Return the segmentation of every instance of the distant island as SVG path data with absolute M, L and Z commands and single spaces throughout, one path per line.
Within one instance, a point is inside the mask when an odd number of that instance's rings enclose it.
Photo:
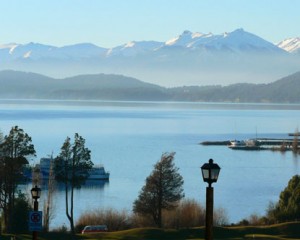
M 50 78 L 39 74 L 8 70 L 0 71 L 0 99 L 45 99 L 68 100 L 102 100 L 125 101 L 175 101 L 198 102 L 221 102 L 244 103 L 300 103 L 300 72 L 288 76 L 268 84 L 254 84 L 246 83 L 234 84 L 226 86 L 217 85 L 205 86 L 187 86 L 168 88 L 153 84 L 143 82 L 137 79 L 121 75 L 107 74 L 96 74 L 82 75 L 61 79 Z

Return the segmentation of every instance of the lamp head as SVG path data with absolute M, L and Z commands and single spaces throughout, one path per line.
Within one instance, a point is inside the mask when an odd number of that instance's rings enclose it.
M 41 194 L 41 188 L 37 187 L 37 185 L 34 185 L 36 186 L 32 188 L 31 191 L 32 198 L 36 200 L 40 198 Z
M 204 164 L 203 165 L 201 168 L 202 173 L 203 181 L 208 183 L 210 188 L 212 183 L 217 182 L 220 170 L 221 169 L 218 164 L 213 163 L 213 159 L 209 159 L 209 162 Z

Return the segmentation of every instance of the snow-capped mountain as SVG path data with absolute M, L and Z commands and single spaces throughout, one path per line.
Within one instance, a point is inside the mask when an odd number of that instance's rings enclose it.
M 229 33 L 224 33 L 219 35 L 215 35 L 211 33 L 206 34 L 200 33 L 193 33 L 189 31 L 184 31 L 181 35 L 170 40 L 165 43 L 165 46 L 179 46 L 187 48 L 198 49 L 207 49 L 221 51 L 225 50 L 235 52 L 245 51 L 249 51 L 256 50 L 254 51 L 278 52 L 282 52 L 282 50 L 273 44 L 253 34 L 247 32 L 242 29 L 238 29 L 234 31 Z
M 20 59 L 29 59 L 33 60 L 46 59 L 77 59 L 94 57 L 98 57 L 105 54 L 107 50 L 105 48 L 101 48 L 93 44 L 87 43 L 66 46 L 62 47 L 58 47 L 36 43 L 30 43 L 28 44 L 10 44 L 0 45 L 0 57 L 9 58 L 13 60 Z
M 35 72 L 54 77 L 65 77 L 80 74 L 96 73 L 121 74 L 137 78 L 152 83 L 165 86 L 192 85 L 231 84 L 237 82 L 250 82 L 255 83 L 270 82 L 281 77 L 300 70 L 300 56 L 293 54 L 299 47 L 299 38 L 284 41 L 276 45 L 242 29 L 221 34 L 205 33 L 185 31 L 181 34 L 164 42 L 152 41 L 134 41 L 108 49 L 100 47 L 90 43 L 84 43 L 60 47 L 35 43 L 21 44 L 13 43 L 0 45 L 0 70 L 8 69 Z
M 28 58 L 33 59 L 37 59 L 42 58 L 47 56 L 48 58 L 49 54 L 57 47 L 36 43 L 32 43 L 31 41 L 31 43 L 24 45 L 16 45 L 12 47 L 9 51 L 10 56 L 14 59 L 24 58 L 24 59 Z
M 278 47 L 283 49 L 288 52 L 293 53 L 300 52 L 300 37 L 297 37 L 293 38 L 288 38 L 282 41 L 277 44 Z
M 154 51 L 163 45 L 163 43 L 162 42 L 150 41 L 144 41 L 136 42 L 138 41 L 133 41 L 123 45 L 112 48 L 107 50 L 106 56 L 113 56 L 117 55 L 128 56 L 135 56 L 141 54 L 150 53 L 148 52 Z
M 8 44 L 0 45 L 0 57 L 6 59 L 30 59 L 34 60 L 50 58 L 51 59 L 77 59 L 95 57 L 107 57 L 120 55 L 123 56 L 136 56 L 140 54 L 144 54 L 153 52 L 157 52 L 165 47 L 181 47 L 188 50 L 207 49 L 205 50 L 222 51 L 227 50 L 234 52 L 252 51 L 263 52 L 282 52 L 281 48 L 286 49 L 283 45 L 286 44 L 290 44 L 298 40 L 297 44 L 300 45 L 299 39 L 287 40 L 277 46 L 253 34 L 247 32 L 242 29 L 238 29 L 232 32 L 215 35 L 211 33 L 206 34 L 197 32 L 193 33 L 189 31 L 185 31 L 180 35 L 165 42 L 149 41 L 133 41 L 110 49 L 102 48 L 90 43 L 85 43 L 61 47 L 58 47 L 36 43 L 22 44 Z M 289 52 L 294 51 L 289 49 Z
M 189 47 L 196 41 L 200 39 L 204 39 L 203 40 L 211 38 L 211 36 L 214 36 L 210 33 L 208 34 L 198 33 L 200 32 L 193 33 L 187 30 L 185 30 L 182 34 L 165 42 L 165 46 L 174 46 Z

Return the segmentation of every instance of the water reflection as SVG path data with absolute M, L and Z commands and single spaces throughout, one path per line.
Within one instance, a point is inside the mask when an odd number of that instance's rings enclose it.
M 105 190 L 109 185 L 109 180 L 89 180 L 80 188 L 74 190 L 74 216 L 77 220 L 79 216 L 87 211 L 97 209 L 103 207 L 104 194 Z M 61 183 L 55 182 L 54 190 L 52 194 L 51 206 L 51 214 L 53 218 L 50 223 L 50 229 L 56 228 L 63 225 L 68 225 L 68 221 L 65 215 L 65 186 Z M 39 210 L 44 212 L 44 207 L 48 200 L 49 189 L 48 185 L 48 181 L 41 181 L 39 186 L 42 190 L 41 194 L 41 198 L 39 200 Z M 19 190 L 26 194 L 29 201 L 32 202 L 30 191 L 33 186 L 33 182 L 27 182 L 19 185 L 18 190 Z
M 295 174 L 298 174 L 299 170 L 298 172 L 299 164 L 299 153 L 293 153 L 293 163 L 295 171 Z
M 75 188 L 75 191 L 88 189 L 92 189 L 103 190 L 104 188 L 109 186 L 109 180 L 88 180 L 80 187 L 82 188 Z M 41 180 L 38 185 L 42 190 L 43 191 L 48 191 L 49 180 Z M 65 189 L 65 185 L 62 183 L 56 182 L 55 180 L 54 185 L 55 192 L 56 191 L 64 191 Z M 25 184 L 21 184 L 20 187 L 23 189 L 30 189 L 36 184 L 29 182 Z

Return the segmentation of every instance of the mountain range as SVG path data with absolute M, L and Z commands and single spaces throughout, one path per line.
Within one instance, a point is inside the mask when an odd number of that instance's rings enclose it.
M 21 44 L 12 43 L 0 45 L 0 70 L 8 69 L 34 72 L 57 78 L 62 78 L 82 74 L 104 73 L 109 74 L 121 74 L 140 79 L 147 82 L 164 86 L 215 85 L 213 84 L 227 85 L 235 83 L 269 83 L 279 78 L 300 70 L 300 38 L 285 39 L 276 45 L 256 35 L 240 29 L 230 32 L 216 35 L 211 33 L 204 33 L 185 31 L 181 34 L 165 42 L 151 41 L 134 41 L 108 49 L 89 43 L 84 43 L 60 47 L 37 43 Z
M 128 101 L 180 101 L 203 102 L 222 102 L 257 103 L 300 103 L 300 72 L 288 76 L 271 83 L 265 84 L 256 84 L 242 83 L 225 86 L 216 85 L 206 86 L 188 86 L 167 88 L 153 84 L 143 82 L 137 79 L 120 75 L 104 74 L 97 74 L 81 75 L 60 79 L 56 79 L 44 76 L 40 74 L 7 70 L 8 71 L 0 71 L 0 99 L 44 99 L 67 100 L 99 100 Z

